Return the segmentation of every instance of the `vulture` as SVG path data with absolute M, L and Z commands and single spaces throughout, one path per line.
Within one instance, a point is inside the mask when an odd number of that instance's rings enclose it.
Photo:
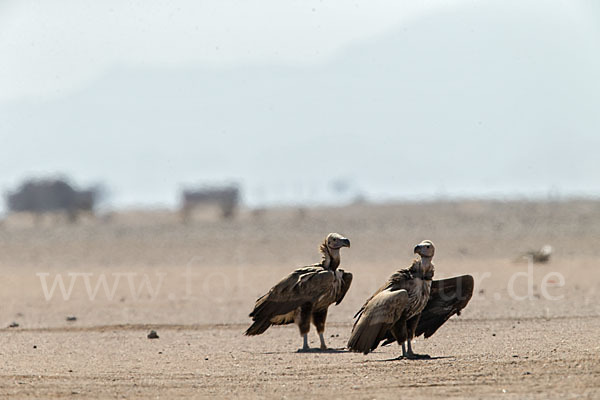
M 280 325 L 294 323 L 298 325 L 303 341 L 303 347 L 298 351 L 310 351 L 307 337 L 311 322 L 315 325 L 320 339 L 320 349 L 326 351 L 327 347 L 323 335 L 328 308 L 333 303 L 340 304 L 348 290 L 352 281 L 352 274 L 339 268 L 340 262 L 340 250 L 344 247 L 350 247 L 350 240 L 337 233 L 330 233 L 321 244 L 319 249 L 322 255 L 322 262 L 297 269 L 283 279 L 256 301 L 253 311 L 249 315 L 253 321 L 252 325 L 246 330 L 245 335 L 250 336 L 262 334 L 272 325 Z
M 434 267 L 432 260 L 435 250 L 434 244 L 428 240 L 424 240 L 413 249 L 417 257 L 409 268 L 399 270 L 390 277 L 385 284 L 370 297 L 355 316 L 356 320 L 347 346 L 349 350 L 366 354 L 375 349 L 385 339 L 384 345 L 397 341 L 402 347 L 402 358 L 429 358 L 429 356 L 416 354 L 412 352 L 411 339 L 423 335 L 427 339 L 454 314 L 460 315 L 460 311 L 466 306 L 472 296 L 474 285 L 473 276 L 467 275 L 433 281 Z

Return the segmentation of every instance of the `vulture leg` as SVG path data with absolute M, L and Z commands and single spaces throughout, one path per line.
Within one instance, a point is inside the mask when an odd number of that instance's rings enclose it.
M 405 346 L 405 342 L 408 336 L 407 327 L 407 323 L 406 318 L 407 317 L 403 316 L 392 326 L 391 331 L 393 336 L 396 340 L 402 347 L 402 356 L 398 358 L 403 358 L 407 357 Z
M 426 354 L 420 354 L 414 353 L 412 349 L 411 341 L 409 338 L 406 342 L 407 346 L 406 350 L 403 342 L 402 346 L 403 354 L 401 358 L 414 359 L 430 359 L 431 357 L 430 355 Z
M 313 322 L 317 330 L 320 339 L 321 347 L 320 345 L 321 350 L 326 350 L 327 348 L 323 335 L 325 327 L 325 323 L 327 315 L 327 309 L 316 312 L 313 312 L 312 317 Z
M 312 310 L 312 303 L 307 303 L 300 307 L 299 315 L 296 321 L 299 327 L 300 333 L 303 337 L 303 347 L 297 351 L 301 352 L 310 351 L 308 344 L 308 340 L 307 336 L 310 329 L 311 316 Z
M 326 344 L 324 339 L 323 332 L 319 332 L 320 343 L 321 343 L 320 349 L 323 350 L 327 350 L 328 348 Z
M 412 359 L 431 359 L 430 355 L 426 354 L 419 354 L 413 353 L 411 344 L 411 340 L 407 340 L 407 350 L 408 350 L 403 356 L 403 358 Z M 404 346 L 403 349 L 404 351 Z
M 426 359 L 431 357 L 426 354 L 419 354 L 413 353 L 412 348 L 411 342 L 415 335 L 415 332 L 419 322 L 420 314 L 408 320 L 406 324 L 407 326 L 407 352 L 404 351 L 404 345 L 403 348 L 403 357 L 410 359 Z

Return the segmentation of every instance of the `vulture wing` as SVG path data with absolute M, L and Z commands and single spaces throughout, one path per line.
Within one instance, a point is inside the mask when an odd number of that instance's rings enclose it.
M 342 301 L 350 287 L 353 277 L 354 276 L 350 273 L 340 269 L 336 270 L 342 272 L 342 283 L 340 292 L 337 297 L 336 301 L 336 305 L 339 305 Z
M 474 279 L 470 274 L 441 280 L 434 280 L 432 283 L 430 297 L 428 302 L 421 314 L 419 322 L 416 329 L 415 336 L 417 337 L 423 334 L 427 338 L 434 334 L 440 326 L 444 324 L 449 318 L 455 314 L 460 315 L 460 311 L 466 306 L 471 299 L 474 287 Z
M 369 298 L 366 301 L 363 305 L 356 313 L 353 318 L 356 318 L 361 316 L 364 312 L 368 304 L 378 295 L 385 290 L 392 290 L 391 284 L 389 280 L 381 287 Z
M 385 284 L 380 287 L 364 304 L 361 308 L 354 316 L 355 318 L 361 315 L 370 301 L 383 291 L 388 290 L 396 291 L 402 289 L 407 279 L 409 279 L 410 274 L 407 269 L 396 271 L 388 280 L 387 280 Z
M 394 290 L 387 289 L 381 291 L 375 295 L 365 304 L 359 317 L 354 326 L 349 340 L 347 346 L 351 351 L 367 353 L 373 350 L 378 346 L 379 342 L 385 338 L 389 330 L 392 326 L 400 317 L 408 301 L 408 294 L 406 290 Z
M 272 324 L 281 324 L 293 322 L 293 315 L 286 316 L 286 314 L 292 313 L 299 307 L 307 303 L 314 302 L 325 292 L 331 288 L 334 278 L 332 272 L 324 269 L 319 266 L 312 266 L 298 269 L 293 272 L 278 283 L 266 294 L 258 299 L 253 310 L 250 314 L 254 322 L 245 333 L 247 335 L 257 335 L 263 333 Z

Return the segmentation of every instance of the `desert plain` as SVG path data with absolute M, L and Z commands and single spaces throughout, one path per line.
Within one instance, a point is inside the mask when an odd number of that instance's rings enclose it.
M 83 218 L 77 225 L 50 218 L 39 221 L 20 215 L 7 216 L 0 225 L 0 398 L 378 398 L 537 399 L 600 398 L 600 201 L 582 199 L 537 201 L 440 201 L 393 204 L 359 204 L 336 208 L 282 208 L 240 211 L 234 219 L 224 220 L 210 210 L 198 213 L 193 220 L 183 225 L 175 212 L 160 210 L 118 212 L 99 218 Z M 344 351 L 357 308 L 396 270 L 409 265 L 414 244 L 428 238 L 436 243 L 436 278 L 472 273 L 476 285 L 473 297 L 461 316 L 454 316 L 432 338 L 415 340 L 414 351 L 432 356 L 425 360 L 398 360 L 399 345 L 385 346 L 366 356 Z M 341 305 L 330 307 L 326 335 L 331 351 L 297 353 L 302 341 L 295 326 L 273 327 L 259 337 L 243 337 L 254 301 L 292 269 L 319 261 L 318 246 L 328 232 L 339 232 L 351 239 L 352 247 L 342 251 L 342 268 L 355 274 L 352 286 Z M 522 254 L 549 244 L 554 249 L 549 263 L 533 264 Z M 319 346 L 314 326 L 309 334 L 311 346 Z M 154 329 L 160 338 L 148 339 L 147 334 Z

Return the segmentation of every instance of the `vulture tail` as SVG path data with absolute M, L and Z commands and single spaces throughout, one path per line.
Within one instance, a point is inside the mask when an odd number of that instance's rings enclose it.
M 262 319 L 256 321 L 246 330 L 245 335 L 248 336 L 258 335 L 263 333 L 270 327 L 272 323 L 267 319 Z
M 383 323 L 371 325 L 365 324 L 358 324 L 353 331 L 347 345 L 348 349 L 355 352 L 360 352 L 367 354 L 372 351 L 378 346 L 380 341 L 384 338 L 389 328 L 389 324 Z

